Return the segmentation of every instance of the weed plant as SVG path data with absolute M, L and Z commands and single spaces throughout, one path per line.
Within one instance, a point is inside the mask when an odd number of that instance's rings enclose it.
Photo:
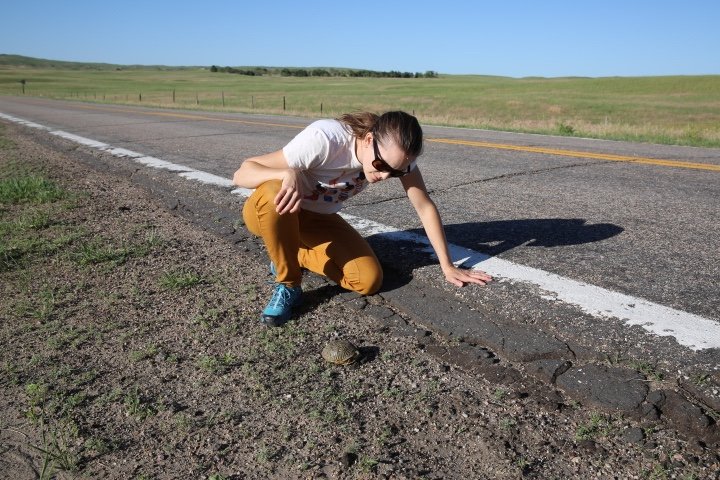
M 89 241 L 82 243 L 76 251 L 75 256 L 76 261 L 81 265 L 86 266 L 108 262 L 119 265 L 125 262 L 132 252 L 126 247 L 116 248 L 112 245 L 104 243 L 101 239 L 93 239 Z
M 576 431 L 576 440 L 592 440 L 601 437 L 607 437 L 613 432 L 612 419 L 607 416 L 597 412 L 592 412 L 590 415 L 589 421 L 579 426 Z
M 17 203 L 46 203 L 55 201 L 61 199 L 65 196 L 65 192 L 55 184 L 45 178 L 34 175 L 28 175 L 24 176 L 14 177 L 0 180 L 0 203 L 10 204 Z
M 48 254 L 53 253 L 66 244 L 73 236 L 68 234 L 55 236 L 38 234 L 39 232 L 53 226 L 52 217 L 52 204 L 62 199 L 67 198 L 68 194 L 60 187 L 46 178 L 30 174 L 16 163 L 3 164 L 0 170 L 0 212 L 12 212 L 12 216 L 0 215 L 0 273 L 23 267 L 26 259 L 34 254 Z M 63 226 L 58 226 L 60 231 Z
M 199 284 L 205 281 L 200 275 L 190 270 L 182 268 L 182 269 L 162 273 L 160 280 L 160 286 L 166 289 L 173 290 L 178 290 L 188 288 Z
M 143 420 L 157 413 L 157 408 L 142 398 L 137 387 L 133 389 L 127 392 L 124 397 L 124 403 L 127 414 L 136 418 L 139 420 Z

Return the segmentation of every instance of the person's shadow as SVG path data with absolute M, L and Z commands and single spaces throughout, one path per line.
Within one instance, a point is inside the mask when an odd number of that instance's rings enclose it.
M 495 256 L 519 246 L 532 247 L 554 247 L 583 244 L 601 241 L 617 235 L 623 231 L 622 227 L 607 223 L 589 224 L 583 219 L 521 219 L 499 221 L 479 222 L 445 225 L 445 233 L 449 243 L 473 250 L 489 256 Z M 421 228 L 395 234 L 376 234 L 367 238 L 381 262 L 385 271 L 385 278 L 382 289 L 386 291 L 408 283 L 412 277 L 412 271 L 416 268 L 430 264 L 435 261 L 427 252 L 429 247 L 407 240 L 407 233 L 425 235 Z

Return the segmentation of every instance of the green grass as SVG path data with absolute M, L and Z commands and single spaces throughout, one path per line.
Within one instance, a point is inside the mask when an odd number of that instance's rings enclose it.
M 56 252 L 77 236 L 74 232 L 68 232 L 63 225 L 56 225 L 52 219 L 54 210 L 58 201 L 69 198 L 69 194 L 62 188 L 39 173 L 30 170 L 11 160 L 2 164 L 0 171 L 0 272 L 9 271 L 23 266 L 28 258 L 34 255 L 40 256 Z M 12 155 L 15 146 L 4 140 L 4 132 L 0 129 L 0 153 Z M 52 230 L 51 234 L 46 234 L 45 230 Z
M 613 431 L 612 421 L 611 417 L 602 414 L 598 412 L 591 412 L 588 422 L 585 423 L 578 426 L 575 436 L 576 440 L 591 440 L 600 437 L 608 437 Z
M 137 362 L 155 357 L 160 351 L 156 345 L 152 344 L 141 350 L 137 350 L 131 351 L 129 355 L 129 359 L 133 362 Z
M 54 254 L 62 250 L 66 246 L 82 235 L 80 229 L 67 229 L 63 226 L 50 229 L 52 224 L 44 212 L 34 215 L 29 215 L 16 220 L 7 220 L 0 219 L 0 271 L 8 271 L 23 267 L 31 259 L 40 260 L 45 256 Z M 47 229 L 52 231 L 46 235 L 42 230 Z
M 170 290 L 178 290 L 188 288 L 202 283 L 206 281 L 201 276 L 194 272 L 186 269 L 179 269 L 179 270 L 164 272 L 160 279 L 160 286 Z
M 28 407 L 25 411 L 25 415 L 28 420 L 39 428 L 41 437 L 40 445 L 30 445 L 42 455 L 42 463 L 39 478 L 44 479 L 54 478 L 59 471 L 74 472 L 79 471 L 80 459 L 75 444 L 79 434 L 77 426 L 68 413 L 85 400 L 84 394 L 65 396 L 61 393 L 52 393 L 47 384 L 32 382 L 25 385 L 25 393 Z
M 158 413 L 157 408 L 141 396 L 137 387 L 134 388 L 134 389 L 126 393 L 123 400 L 127 414 L 132 416 L 140 420 L 143 420 Z
M 0 179 L 0 203 L 9 204 L 26 203 L 45 203 L 54 201 L 62 198 L 65 194 L 63 190 L 54 183 L 42 177 L 34 175 L 24 176 Z
M 85 266 L 103 264 L 108 264 L 111 266 L 117 266 L 122 264 L 132 257 L 142 257 L 148 254 L 153 248 L 161 245 L 162 241 L 153 229 L 144 236 L 139 243 L 124 243 L 119 246 L 114 245 L 100 238 L 93 238 L 80 243 L 73 251 L 71 255 L 78 264 Z
M 117 265 L 124 263 L 130 255 L 130 251 L 124 247 L 117 248 L 112 245 L 106 244 L 99 240 L 93 239 L 91 241 L 81 244 L 74 256 L 79 264 L 84 266 L 109 262 L 113 263 Z
M 358 463 L 358 467 L 363 473 L 368 474 L 374 472 L 376 468 L 379 464 L 379 461 L 373 458 L 366 456 L 364 456 L 359 459 Z
M 348 111 L 401 109 L 415 113 L 423 124 L 445 125 L 701 146 L 720 146 L 720 76 L 613 77 L 595 78 L 517 78 L 471 75 L 442 75 L 438 78 L 387 78 L 247 76 L 214 72 L 201 68 L 170 69 L 157 67 L 118 70 L 96 67 L 71 69 L 0 66 L 0 95 L 22 95 L 20 80 L 25 80 L 25 95 L 85 101 L 152 106 L 156 107 L 299 115 L 308 117 L 335 116 Z
M 43 173 L 18 162 L 16 157 L 17 147 L 13 141 L 6 136 L 4 127 L 0 124 L 0 211 L 0 272 L 10 271 L 23 266 L 32 254 L 43 255 L 53 253 L 69 242 L 74 236 L 72 232 L 67 232 L 62 225 L 56 225 L 52 219 L 58 202 L 71 197 L 64 189 L 47 178 Z M 50 236 L 44 233 L 52 227 L 56 227 Z
M 659 381 L 663 380 L 664 374 L 658 370 L 656 366 L 648 362 L 644 361 L 631 361 L 630 366 L 646 376 L 649 380 Z
M 17 160 L 17 145 L 6 136 L 4 126 L 0 124 L 0 273 L 21 270 L 36 261 L 47 261 L 48 257 L 58 255 L 71 259 L 83 266 L 106 264 L 110 267 L 120 265 L 132 257 L 141 257 L 162 246 L 164 242 L 152 225 L 140 227 L 132 234 L 133 238 L 119 245 L 113 245 L 98 237 L 89 238 L 84 226 L 68 224 L 60 219 L 64 210 L 76 208 L 82 195 L 67 191 L 48 177 L 47 173 L 40 168 L 30 166 Z M 41 320 L 47 319 L 52 313 L 51 303 L 45 302 L 39 305 L 17 306 L 16 308 Z

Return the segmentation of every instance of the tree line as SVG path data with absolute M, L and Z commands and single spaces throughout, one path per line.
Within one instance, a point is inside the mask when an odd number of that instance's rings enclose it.
M 210 72 L 216 72 L 236 74 L 251 76 L 276 75 L 292 77 L 358 77 L 381 78 L 438 78 L 438 72 L 430 70 L 422 72 L 379 71 L 367 70 L 311 68 L 313 69 L 299 68 L 279 68 L 257 67 L 250 68 L 220 67 L 214 65 L 210 67 Z

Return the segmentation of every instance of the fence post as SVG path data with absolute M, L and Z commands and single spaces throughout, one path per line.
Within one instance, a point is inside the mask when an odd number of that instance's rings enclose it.
M 196 95 L 196 104 L 199 105 L 199 97 L 197 92 Z
M 287 110 L 286 109 L 286 99 L 284 95 L 283 97 L 283 111 Z
M 320 108 L 320 113 L 322 116 L 323 110 L 323 104 L 321 101 Z
M 251 108 L 254 109 L 254 96 L 251 96 Z
M 224 91 L 222 91 L 222 105 L 224 109 L 225 106 Z

